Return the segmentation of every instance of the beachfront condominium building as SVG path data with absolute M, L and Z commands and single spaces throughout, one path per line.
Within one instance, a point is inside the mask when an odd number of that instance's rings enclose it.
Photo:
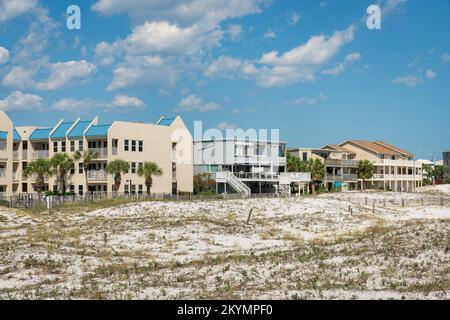
M 444 176 L 446 177 L 450 177 L 450 150 L 449 150 L 443 153 L 443 163 L 445 171 Z
M 96 151 L 97 157 L 89 166 L 86 179 L 81 161 L 77 161 L 71 169 L 67 192 L 82 194 L 88 192 L 114 192 L 114 180 L 112 175 L 106 173 L 106 167 L 109 162 L 118 159 L 124 160 L 130 164 L 130 171 L 122 175 L 122 182 L 118 192 L 133 193 L 146 192 L 145 179 L 137 175 L 138 169 L 146 161 L 156 162 L 163 172 L 163 176 L 153 178 L 152 193 L 165 193 L 192 192 L 193 188 L 192 143 L 192 137 L 181 118 L 162 118 L 155 124 L 132 122 L 115 121 L 110 124 L 99 124 L 97 117 L 92 120 L 59 121 L 54 127 L 15 126 L 8 116 L 0 110 L 0 193 L 7 196 L 23 193 L 35 193 L 33 177 L 25 177 L 24 170 L 30 162 L 39 158 L 49 159 L 58 153 L 66 153 L 70 155 L 77 151 L 91 150 Z M 57 190 L 57 185 L 55 177 L 45 177 L 46 190 Z
M 232 139 L 209 139 L 211 140 L 194 141 L 194 173 L 197 174 L 207 173 L 212 175 L 216 181 L 216 190 L 218 194 L 230 193 L 240 193 L 248 195 L 254 193 L 258 194 L 269 193 L 290 194 L 291 190 L 291 183 L 296 183 L 301 188 L 307 185 L 310 180 L 310 173 L 286 173 L 286 142 L 264 140 Z
M 348 140 L 338 145 L 330 144 L 318 149 L 289 149 L 288 152 L 293 155 L 298 157 L 302 160 L 308 160 L 312 158 L 318 158 L 326 165 L 326 174 L 324 182 L 328 189 L 334 186 L 341 187 L 345 190 L 352 189 L 356 189 L 361 182 L 358 178 L 357 171 L 358 165 L 361 160 L 369 160 L 374 165 L 374 173 L 373 178 L 366 181 L 366 188 L 374 188 L 386 190 L 413 192 L 423 184 L 423 173 L 422 164 L 413 160 L 414 155 L 409 152 L 382 141 Z

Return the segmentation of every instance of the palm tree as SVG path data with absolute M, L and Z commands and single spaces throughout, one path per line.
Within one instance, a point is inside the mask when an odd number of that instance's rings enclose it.
M 85 181 L 86 185 L 85 186 L 87 192 L 88 190 L 88 172 L 90 163 L 99 156 L 98 152 L 93 150 L 86 150 L 82 152 L 78 151 L 77 150 L 74 154 L 74 160 L 77 161 L 81 160 L 85 177 Z
M 67 181 L 70 175 L 70 170 L 74 164 L 74 160 L 70 156 L 65 153 L 56 153 L 50 161 L 57 177 L 57 182 L 59 185 L 59 190 L 60 194 L 65 195 L 66 189 Z
M 372 178 L 374 173 L 374 168 L 372 163 L 368 160 L 362 160 L 364 161 L 360 161 L 358 167 L 357 171 L 359 180 L 360 179 L 362 179 L 361 184 L 361 191 L 364 190 L 365 181 Z
M 299 158 L 288 153 L 287 154 L 287 171 L 290 172 L 307 172 L 308 170 L 308 165 L 306 161 L 303 161 Z
M 311 184 L 312 194 L 316 194 L 315 185 L 319 182 L 323 180 L 326 174 L 326 169 L 324 164 L 318 159 L 310 159 L 308 163 L 308 171 L 311 172 L 311 176 L 312 182 Z
M 145 177 L 145 181 L 146 189 L 147 194 L 150 194 L 150 191 L 153 183 L 153 179 L 152 176 L 161 176 L 163 173 L 163 171 L 156 163 L 152 162 L 146 162 L 142 165 L 144 166 L 139 167 L 137 172 L 140 177 Z
M 118 159 L 107 164 L 106 171 L 114 176 L 115 187 L 115 191 L 118 192 L 121 184 L 121 177 L 123 173 L 127 173 L 128 172 L 130 167 L 128 162 Z
M 30 162 L 24 170 L 24 174 L 27 178 L 31 176 L 36 175 L 36 179 L 35 184 L 39 199 L 41 199 L 41 194 L 45 186 L 45 176 L 51 176 L 54 172 L 52 167 L 52 163 L 48 160 L 41 158 L 37 159 L 37 160 Z

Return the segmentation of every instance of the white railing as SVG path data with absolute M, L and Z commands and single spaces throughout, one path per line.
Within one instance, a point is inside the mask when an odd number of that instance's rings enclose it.
M 13 160 L 20 160 L 20 151 L 16 150 L 18 151 L 13 151 Z
M 346 181 L 358 181 L 358 177 L 357 174 L 344 174 L 343 176 L 343 180 Z
M 415 161 L 409 160 L 397 160 L 386 159 L 382 160 L 375 160 L 371 162 L 376 166 L 382 166 L 380 165 L 389 166 L 410 167 L 422 168 L 421 167 L 423 166 L 421 164 Z
M 230 184 L 236 192 L 246 195 L 250 195 L 251 193 L 251 189 L 244 183 L 235 176 L 235 175 L 228 171 L 224 171 L 226 172 L 217 172 L 216 175 L 216 180 L 222 180 Z
M 45 159 L 49 158 L 49 151 L 47 150 L 36 150 L 34 151 L 33 152 L 33 159 L 38 159 L 42 158 Z
M 261 164 L 265 165 L 282 166 L 286 165 L 286 161 L 287 162 L 285 157 L 271 157 L 263 155 L 238 156 L 236 154 L 235 159 L 235 163 L 242 164 Z
M 325 162 L 326 165 L 333 166 L 351 166 L 353 167 L 358 166 L 359 162 L 358 160 L 350 160 L 332 159 L 326 159 Z
M 108 148 L 89 148 L 89 151 L 93 151 L 97 153 L 97 158 L 107 158 L 108 156 Z
M 108 177 L 106 171 L 102 170 L 88 170 L 87 175 L 88 180 L 95 181 L 106 181 Z
M 307 172 L 290 172 L 288 173 L 280 173 L 279 176 L 280 182 L 286 181 L 286 183 L 297 182 L 310 182 L 311 180 L 311 173 Z

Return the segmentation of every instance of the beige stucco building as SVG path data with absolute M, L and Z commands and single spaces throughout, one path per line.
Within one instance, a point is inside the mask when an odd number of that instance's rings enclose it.
M 122 182 L 119 192 L 141 193 L 146 191 L 144 179 L 137 175 L 138 168 L 146 161 L 156 162 L 163 169 L 163 176 L 154 178 L 152 193 L 166 193 L 193 192 L 192 137 L 183 121 L 180 117 L 167 119 L 163 117 L 155 124 L 115 121 L 111 124 L 105 125 L 99 124 L 98 118 L 91 120 L 59 121 L 54 127 L 46 128 L 29 126 L 25 127 L 15 127 L 12 121 L 4 112 L 0 110 L 0 193 L 7 196 L 23 193 L 35 193 L 33 177 L 26 179 L 23 174 L 23 170 L 29 162 L 39 158 L 50 159 L 54 154 L 63 152 L 70 155 L 79 150 L 95 150 L 98 154 L 98 158 L 90 164 L 90 168 L 87 175 L 88 191 L 105 192 L 112 192 L 114 187 L 113 176 L 106 173 L 105 169 L 109 161 L 117 159 L 127 161 L 130 165 L 130 171 L 122 176 Z M 67 191 L 81 194 L 86 192 L 86 185 L 85 176 L 81 163 L 77 161 L 72 169 Z M 55 178 L 49 176 L 46 180 L 46 190 L 56 190 Z
M 329 144 L 321 148 L 316 149 L 308 148 L 303 148 L 287 149 L 290 154 L 298 157 L 302 160 L 306 161 L 310 159 L 319 159 L 325 164 L 327 173 L 324 179 L 325 185 L 329 188 L 334 185 L 337 186 L 342 186 L 346 189 L 356 189 L 361 182 L 358 178 L 357 171 L 358 165 L 361 160 L 368 160 L 374 165 L 374 174 L 372 179 L 366 181 L 366 187 L 386 190 L 414 192 L 417 188 L 422 186 L 423 182 L 423 171 L 421 163 L 413 160 L 414 155 L 409 152 L 382 141 L 347 140 L 340 144 Z

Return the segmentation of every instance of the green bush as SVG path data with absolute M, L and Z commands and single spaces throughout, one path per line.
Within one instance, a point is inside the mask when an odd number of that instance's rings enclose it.
M 0 206 L 7 207 L 9 207 L 10 203 L 9 205 L 9 201 L 5 200 L 0 200 Z

